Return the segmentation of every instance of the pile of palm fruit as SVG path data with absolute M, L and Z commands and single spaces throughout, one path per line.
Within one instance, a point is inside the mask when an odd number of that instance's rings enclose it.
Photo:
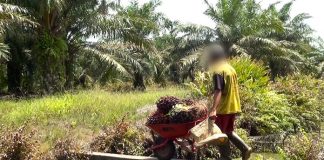
M 156 103 L 157 110 L 152 114 L 148 117 L 147 124 L 159 124 L 180 123 L 185 123 L 192 122 L 199 119 L 206 117 L 207 113 L 207 109 L 206 106 L 200 103 L 194 101 L 190 99 L 180 99 L 176 97 L 170 96 L 164 96 L 166 97 L 161 97 Z

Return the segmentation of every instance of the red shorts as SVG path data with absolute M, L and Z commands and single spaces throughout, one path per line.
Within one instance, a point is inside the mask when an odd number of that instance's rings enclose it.
M 234 131 L 234 125 L 236 114 L 221 114 L 217 115 L 217 116 L 215 120 L 216 125 L 220 128 L 223 133 L 230 133 Z

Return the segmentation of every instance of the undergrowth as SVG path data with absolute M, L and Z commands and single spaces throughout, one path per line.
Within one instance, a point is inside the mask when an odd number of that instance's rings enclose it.
M 154 89 L 143 92 L 129 92 L 125 93 L 113 92 L 109 92 L 102 90 L 91 90 L 81 91 L 78 93 L 68 93 L 60 95 L 41 98 L 37 99 L 21 100 L 16 101 L 14 100 L 6 100 L 0 101 L 0 124 L 6 124 L 6 126 L 20 126 L 27 121 L 36 125 L 46 126 L 51 123 L 59 122 L 68 122 L 75 126 L 81 125 L 96 128 L 111 124 L 113 120 L 120 118 L 127 112 L 131 114 L 131 119 L 137 118 L 135 114 L 136 110 L 141 107 L 148 104 L 153 104 L 160 96 L 171 95 L 183 97 L 187 94 L 187 91 L 178 87 L 168 87 L 170 88 Z
M 185 97 L 187 94 L 187 90 L 179 87 L 168 87 L 166 88 L 159 88 L 149 89 L 145 92 L 128 92 L 124 93 L 99 90 L 87 90 L 76 93 L 70 93 L 34 99 L 16 100 L 4 100 L 0 101 L 0 125 L 2 124 L 7 128 L 0 128 L 0 132 L 5 132 L 9 130 L 15 130 L 21 126 L 26 125 L 25 133 L 29 133 L 33 130 L 35 136 L 32 140 L 36 139 L 39 144 L 38 150 L 42 153 L 48 152 L 54 148 L 59 141 L 64 142 L 68 142 L 76 139 L 78 143 L 86 144 L 90 142 L 94 135 L 96 135 L 104 128 L 114 125 L 116 121 L 120 120 L 124 115 L 128 113 L 128 121 L 135 121 L 144 117 L 146 113 L 137 110 L 146 105 L 154 104 L 157 99 L 162 96 L 171 95 L 179 97 Z M 73 140 L 65 140 L 67 137 Z
M 26 131 L 25 126 L 21 126 L 23 127 L 20 127 L 16 130 L 12 131 L 8 129 L 5 130 L 7 131 L 0 132 L 1 133 L 0 140 L 0 159 L 3 160 L 22 160 L 33 159 L 37 157 L 36 153 L 37 151 L 37 141 L 33 140 L 34 132 L 26 133 Z
M 124 117 L 123 119 L 114 125 L 108 128 L 104 129 L 100 135 L 94 138 L 90 145 L 91 150 L 94 151 L 100 152 L 111 153 L 131 155 L 136 155 L 149 156 L 152 152 L 148 150 L 148 146 L 149 148 L 153 143 L 148 134 L 144 131 L 132 126 L 132 124 L 128 122 L 127 122 Z

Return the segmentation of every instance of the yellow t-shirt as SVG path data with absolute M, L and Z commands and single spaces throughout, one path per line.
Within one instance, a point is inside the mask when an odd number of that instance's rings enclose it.
M 240 113 L 241 111 L 240 101 L 239 94 L 239 88 L 237 80 L 237 75 L 235 70 L 231 65 L 226 62 L 221 62 L 214 65 L 212 65 L 208 72 L 212 75 L 218 74 L 222 76 L 223 76 L 225 83 L 224 89 L 223 89 L 220 103 L 216 110 L 217 114 L 233 114 Z

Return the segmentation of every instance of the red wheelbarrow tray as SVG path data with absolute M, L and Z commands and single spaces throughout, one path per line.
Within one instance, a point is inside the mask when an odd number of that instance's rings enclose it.
M 174 139 L 182 137 L 186 137 L 189 136 L 189 132 L 191 128 L 192 128 L 207 118 L 205 117 L 195 121 L 186 123 L 182 123 L 160 124 L 147 124 L 146 126 L 162 137 L 168 139 Z

